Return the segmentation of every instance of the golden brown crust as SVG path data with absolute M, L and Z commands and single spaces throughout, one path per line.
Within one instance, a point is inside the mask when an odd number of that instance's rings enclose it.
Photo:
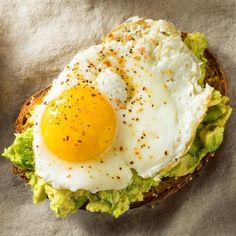
M 214 153 L 208 153 L 203 159 L 200 165 L 198 166 L 193 174 L 189 174 L 181 177 L 175 178 L 167 178 L 160 183 L 157 188 L 153 188 L 148 192 L 144 194 L 144 200 L 140 202 L 136 202 L 131 205 L 131 208 L 139 207 L 140 206 L 149 203 L 153 204 L 158 202 L 177 192 L 180 189 L 187 184 L 198 175 L 199 171 L 203 168 L 210 158 L 214 156 Z M 205 56 L 208 60 L 206 69 L 206 73 L 205 82 L 208 83 L 215 88 L 220 91 L 223 95 L 227 95 L 227 82 L 224 73 L 215 56 L 209 50 L 205 50 Z M 27 127 L 26 122 L 29 117 L 31 112 L 37 104 L 41 103 L 44 97 L 47 93 L 50 87 L 48 87 L 33 95 L 24 103 L 15 124 L 15 128 L 16 132 L 20 133 L 24 131 Z M 13 167 L 14 174 L 19 175 L 23 180 L 27 182 L 24 172 L 16 167 Z M 182 37 L 184 38 L 185 34 L 183 33 Z
M 44 97 L 47 93 L 50 87 L 47 87 L 43 89 L 34 94 L 26 100 L 22 107 L 18 116 L 15 123 L 15 129 L 16 133 L 20 133 L 24 131 L 28 128 L 29 125 L 27 123 L 28 118 L 31 116 L 31 112 L 34 110 L 35 106 L 41 103 Z

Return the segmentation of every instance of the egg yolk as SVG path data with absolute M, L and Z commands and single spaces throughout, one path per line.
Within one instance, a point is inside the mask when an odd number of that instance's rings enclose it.
M 89 160 L 94 160 L 98 159 L 100 155 L 110 147 L 114 139 L 116 131 L 116 122 L 114 110 L 108 100 L 92 87 L 83 85 L 78 85 L 70 89 L 65 91 L 56 99 L 49 102 L 42 117 L 41 124 L 41 130 L 43 138 L 49 150 L 58 157 L 64 160 L 74 162 L 81 162 Z

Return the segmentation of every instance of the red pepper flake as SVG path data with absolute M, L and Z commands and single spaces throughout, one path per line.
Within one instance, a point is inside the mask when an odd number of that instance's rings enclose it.
M 111 67 L 112 65 L 111 61 L 109 60 L 105 60 L 104 63 L 107 67 Z
M 141 54 L 144 53 L 145 49 L 146 48 L 142 47 L 138 49 Z

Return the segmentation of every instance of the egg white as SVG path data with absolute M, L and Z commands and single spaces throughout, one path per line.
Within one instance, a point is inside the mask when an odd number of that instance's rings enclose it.
M 172 24 L 163 20 L 156 21 L 133 18 L 111 31 L 103 40 L 102 44 L 94 46 L 77 54 L 74 58 L 53 83 L 43 102 L 35 111 L 35 124 L 33 129 L 35 161 L 36 174 L 56 188 L 69 189 L 73 191 L 80 189 L 88 190 L 94 193 L 101 190 L 121 189 L 127 186 L 131 181 L 133 168 L 142 177 L 154 177 L 164 166 L 180 157 L 187 152 L 195 136 L 196 130 L 204 115 L 213 89 L 207 85 L 204 89 L 197 83 L 201 76 L 201 63 L 190 51 L 182 41 L 180 34 Z M 111 100 L 111 104 L 116 111 L 117 123 L 117 135 L 111 147 L 102 156 L 103 162 L 97 161 L 89 161 L 82 163 L 71 163 L 60 159 L 48 150 L 41 133 L 40 122 L 46 108 L 46 102 L 53 100 L 64 91 L 76 85 L 82 81 L 95 87 Z

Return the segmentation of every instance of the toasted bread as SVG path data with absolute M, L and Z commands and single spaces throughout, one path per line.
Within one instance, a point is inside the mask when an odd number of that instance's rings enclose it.
M 136 202 L 132 204 L 130 208 L 134 208 L 148 203 L 156 203 L 163 199 L 164 199 L 173 194 L 190 182 L 196 177 L 203 166 L 207 163 L 210 158 L 214 156 L 214 153 L 209 153 L 204 157 L 202 161 L 193 174 L 189 174 L 181 177 L 175 178 L 167 178 L 160 183 L 156 188 L 153 188 L 148 192 L 144 194 L 144 200 L 140 202 Z M 223 71 L 216 58 L 209 50 L 205 50 L 205 56 L 207 59 L 207 63 L 205 81 L 207 83 L 216 89 L 220 91 L 222 95 L 227 95 L 227 82 Z M 50 87 L 47 87 L 36 93 L 29 98 L 24 104 L 21 109 L 18 117 L 15 124 L 15 132 L 20 133 L 27 129 L 29 125 L 27 121 L 30 116 L 32 111 L 36 105 L 40 104 L 47 93 Z M 24 181 L 28 181 L 24 173 L 25 172 L 14 166 L 13 165 L 13 170 L 14 174 L 19 175 Z M 182 33 L 182 38 L 185 38 L 186 33 Z M 85 209 L 84 205 L 81 209 Z

